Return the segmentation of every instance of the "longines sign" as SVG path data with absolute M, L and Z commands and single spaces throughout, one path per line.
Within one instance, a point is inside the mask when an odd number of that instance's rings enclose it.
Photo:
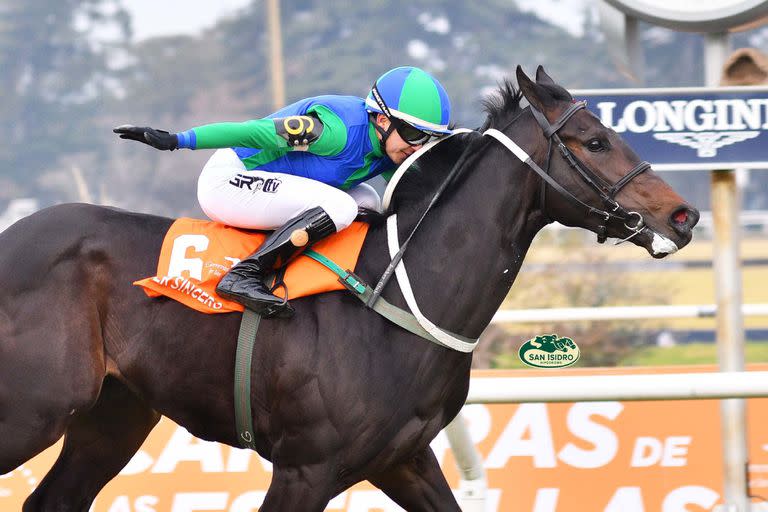
M 605 125 L 613 128 L 637 151 L 641 158 L 650 161 L 656 170 L 707 170 L 737 168 L 768 168 L 768 87 L 726 87 L 720 88 L 638 89 L 592 90 L 574 91 L 574 97 L 587 99 L 589 109 L 599 117 Z

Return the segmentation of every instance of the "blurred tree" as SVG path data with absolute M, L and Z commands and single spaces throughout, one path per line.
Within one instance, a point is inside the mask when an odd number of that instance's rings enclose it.
M 484 2 L 444 2 L 440 0 L 426 0 L 416 3 L 402 0 L 355 2 L 336 0 L 283 0 L 282 5 L 283 40 L 288 101 L 316 94 L 329 93 L 364 95 L 375 78 L 388 69 L 401 65 L 417 65 L 436 74 L 451 94 L 455 112 L 454 119 L 464 126 L 480 125 L 484 117 L 479 106 L 483 95 L 503 78 L 514 76 L 514 68 L 520 62 L 532 73 L 538 63 L 548 63 L 559 80 L 574 85 L 581 71 L 573 65 L 589 62 L 590 72 L 581 77 L 599 76 L 621 78 L 611 72 L 610 62 L 591 36 L 579 38 L 530 14 L 522 13 L 512 0 L 491 0 Z M 223 46 L 229 65 L 227 76 L 241 84 L 240 93 L 269 92 L 268 36 L 265 25 L 265 6 L 262 0 L 256 0 L 239 16 L 216 27 L 217 38 Z M 271 108 L 267 100 L 261 107 L 266 114 Z
M 104 98 L 114 92 L 114 66 L 119 58 L 129 30 L 129 19 L 118 0 L 28 0 L 24 2 L 0 0 L 0 88 L 3 92 L 3 100 L 0 104 L 0 166 L 3 178 L 13 180 L 17 186 L 11 189 L 0 188 L 0 196 L 6 197 L 23 193 L 40 197 L 45 186 L 40 179 L 41 173 L 55 165 L 60 154 L 93 149 L 90 126 Z

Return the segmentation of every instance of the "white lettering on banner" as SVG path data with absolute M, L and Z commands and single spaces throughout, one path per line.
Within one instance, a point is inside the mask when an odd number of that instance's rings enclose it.
M 173 277 L 182 277 L 183 271 L 189 271 L 189 277 L 202 281 L 203 260 L 200 258 L 186 258 L 187 251 L 191 248 L 198 252 L 202 252 L 208 248 L 210 242 L 207 236 L 203 235 L 184 234 L 179 236 L 174 240 L 169 265 L 168 276 Z
M 604 510 L 604 512 L 644 512 L 644 507 L 641 487 L 619 487 L 616 491 L 608 504 Z
M 556 512 L 559 490 L 558 488 L 541 488 L 537 490 L 534 502 L 533 512 Z
M 579 438 L 592 444 L 595 449 L 585 450 L 572 443 L 568 443 L 557 455 L 560 460 L 571 466 L 579 468 L 595 468 L 604 466 L 614 459 L 618 451 L 619 443 L 618 438 L 614 431 L 598 423 L 591 421 L 591 416 L 601 416 L 614 421 L 625 407 L 620 402 L 603 402 L 601 403 L 576 403 L 569 410 L 567 417 L 567 424 L 570 431 Z
M 486 459 L 486 468 L 503 468 L 511 456 L 531 456 L 535 468 L 547 468 L 556 467 L 555 453 L 551 428 L 546 405 L 542 403 L 526 403 L 519 406 Z M 528 432 L 528 439 L 523 437 Z
M 130 502 L 128 496 L 118 496 L 112 504 L 108 510 L 108 512 L 132 512 Z
M 662 100 L 653 101 L 639 100 L 629 102 L 621 113 L 616 112 L 617 103 L 608 101 L 598 103 L 597 108 L 603 123 L 618 132 L 645 133 L 652 132 L 655 139 L 696 149 L 698 158 L 711 158 L 716 156 L 719 148 L 748 140 L 760 136 L 761 130 L 768 129 L 768 98 L 753 98 L 749 99 L 727 99 L 709 100 L 699 99 L 666 101 Z
M 347 497 L 349 493 L 347 490 L 332 499 L 327 505 L 327 509 L 335 509 L 333 508 L 341 509 L 345 509 L 347 500 Z
M 662 453 L 662 442 L 656 438 L 641 436 L 636 439 L 632 454 L 630 465 L 632 467 L 649 467 L 656 463 L 661 459 Z
M 532 456 L 534 467 L 556 467 L 555 453 L 550 422 L 545 404 L 522 404 L 517 409 L 486 459 L 486 468 L 503 468 L 512 456 Z M 569 431 L 576 437 L 592 444 L 595 448 L 586 450 L 572 443 L 566 444 L 558 454 L 558 459 L 571 466 L 581 468 L 591 468 L 602 467 L 614 459 L 618 451 L 619 442 L 615 433 L 609 428 L 591 420 L 591 416 L 601 416 L 614 421 L 623 409 L 623 405 L 618 402 L 585 402 L 575 404 L 568 409 L 567 422 Z
M 359 491 L 351 492 L 346 510 L 348 512 L 369 512 L 373 511 L 378 512 L 401 512 L 404 510 L 396 504 L 382 492 L 373 491 Z
M 142 473 L 150 469 L 154 463 L 154 459 L 149 454 L 142 450 L 138 450 L 125 467 L 120 471 L 119 475 L 134 475 Z
M 702 486 L 685 486 L 676 489 L 669 493 L 664 500 L 662 507 L 662 512 L 687 512 L 690 510 L 687 505 L 697 505 L 701 507 L 705 510 L 709 510 L 716 504 L 719 499 L 719 494 L 710 488 Z
M 623 120 L 626 126 L 625 130 L 636 133 L 644 133 L 652 130 L 656 124 L 656 112 L 651 103 L 646 101 L 636 101 L 631 103 L 626 107 Z M 638 111 L 642 110 L 645 120 L 643 124 L 638 123 Z
M 390 499 L 381 490 L 354 490 L 348 492 L 348 501 L 335 503 L 336 499 L 332 500 L 326 509 L 327 511 L 336 510 L 343 510 L 346 512 L 404 512 L 404 510 Z M 500 512 L 501 489 L 487 489 L 484 512 Z
M 231 506 L 228 510 L 228 512 L 258 512 L 259 507 L 262 505 L 266 495 L 266 491 L 250 491 L 238 496 L 233 502 Z
M 492 419 L 490 411 L 486 405 L 478 404 L 466 405 L 462 410 L 462 415 L 466 423 L 470 436 L 471 441 L 476 445 L 486 439 L 490 433 L 492 425 Z M 443 466 L 445 456 L 450 450 L 450 445 L 444 431 L 441 431 L 430 444 L 433 451 L 439 464 Z
M 157 512 L 156 506 L 160 500 L 155 496 L 140 496 L 135 499 L 133 508 L 131 504 L 129 497 L 125 495 L 123 495 L 116 498 L 108 510 L 108 512 Z
M 751 99 L 726 99 L 712 100 L 694 99 L 690 100 L 654 101 L 639 100 L 628 103 L 619 115 L 616 111 L 617 103 L 609 101 L 597 103 L 597 107 L 602 123 L 620 133 L 628 131 L 633 133 L 683 131 L 706 131 L 761 130 L 768 129 L 768 98 L 753 98 Z
M 683 109 L 686 103 L 685 101 L 678 100 L 673 102 L 657 101 L 653 101 L 653 106 L 656 110 L 657 118 L 656 128 L 660 131 L 683 131 L 685 128 L 683 118 Z
M 229 494 L 225 492 L 206 492 L 201 493 L 177 493 L 174 498 L 171 512 L 219 511 L 226 511 Z
M 630 464 L 631 467 L 648 467 L 656 464 L 667 467 L 681 467 L 687 465 L 687 451 L 692 439 L 690 436 L 671 436 L 662 441 L 653 437 L 647 437 L 641 436 L 636 439 Z
M 157 462 L 153 468 L 151 473 L 172 473 L 180 462 L 199 462 L 201 471 L 207 473 L 224 472 L 224 466 L 221 444 L 197 439 L 185 429 L 181 427 L 177 427 L 167 444 L 158 458 Z
M 661 465 L 668 467 L 682 467 L 687 465 L 687 461 L 686 457 L 688 452 L 688 445 L 690 445 L 692 439 L 691 436 L 671 436 L 666 439 L 663 459 Z
M 245 473 L 249 471 L 250 462 L 253 457 L 256 457 L 261 464 L 264 471 L 271 473 L 273 468 L 272 463 L 258 455 L 257 453 L 251 450 L 231 447 L 230 450 L 230 454 L 227 460 L 226 468 L 226 472 L 231 473 Z

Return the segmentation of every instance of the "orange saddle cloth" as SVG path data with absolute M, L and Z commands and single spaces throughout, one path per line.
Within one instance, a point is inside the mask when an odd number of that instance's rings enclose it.
M 155 276 L 139 280 L 132 284 L 142 287 L 149 297 L 167 296 L 203 313 L 224 313 L 244 310 L 243 305 L 221 298 L 215 292 L 216 285 L 224 274 L 235 264 L 255 251 L 267 237 L 265 233 L 246 231 L 210 221 L 186 218 L 180 218 L 173 223 L 164 239 Z M 288 264 L 283 280 L 288 291 L 288 299 L 292 299 L 330 291 L 345 289 L 335 274 L 323 265 L 308 257 L 300 256 Z M 355 222 L 349 227 L 313 245 L 312 249 L 330 259 L 346 270 L 354 270 L 369 225 L 365 223 Z

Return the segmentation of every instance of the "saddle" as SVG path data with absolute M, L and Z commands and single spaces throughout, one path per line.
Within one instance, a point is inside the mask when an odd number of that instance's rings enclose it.
M 245 230 L 210 221 L 180 217 L 173 223 L 165 235 L 159 257 L 156 275 L 139 280 L 132 283 L 142 288 L 149 297 L 168 297 L 200 312 L 211 314 L 243 311 L 244 307 L 238 303 L 221 298 L 215 292 L 216 286 L 225 273 L 241 259 L 253 253 L 262 243 L 267 236 L 265 232 Z M 337 274 L 316 260 L 301 254 L 272 277 L 272 289 L 277 296 L 288 300 L 332 291 L 345 289 Z M 312 246 L 313 251 L 334 262 L 343 269 L 354 270 L 369 226 L 363 222 L 354 222 L 351 226 L 323 240 Z

